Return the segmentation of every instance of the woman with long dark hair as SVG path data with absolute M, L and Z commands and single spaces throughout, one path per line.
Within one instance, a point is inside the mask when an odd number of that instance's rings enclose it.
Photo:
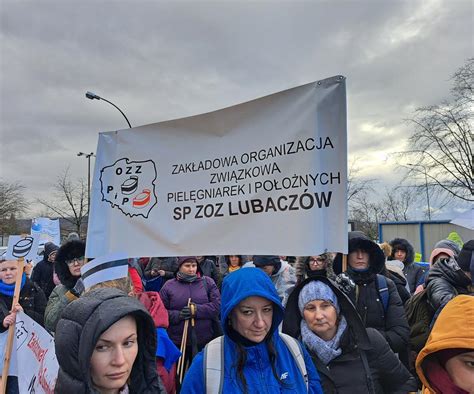
M 277 332 L 283 317 L 283 307 L 275 288 L 267 274 L 256 268 L 248 268 L 236 271 L 224 279 L 222 289 L 221 321 L 223 326 L 224 336 L 215 339 L 206 346 L 205 350 L 196 356 L 190 369 L 185 377 L 181 393 L 260 393 L 264 392 L 273 393 L 277 392 L 322 393 L 319 378 L 308 354 L 295 339 Z

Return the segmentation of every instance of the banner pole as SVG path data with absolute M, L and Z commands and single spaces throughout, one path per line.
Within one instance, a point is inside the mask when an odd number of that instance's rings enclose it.
M 344 254 L 342 256 L 342 272 L 346 272 L 347 270 L 347 256 L 348 255 Z
M 8 333 L 8 337 L 6 346 L 5 350 L 4 361 L 1 383 L 1 388 L 0 392 L 3 394 L 6 392 L 6 388 L 9 369 L 10 365 L 12 348 L 13 348 L 15 329 L 16 323 L 9 325 Z M 21 288 L 21 284 L 24 266 L 24 259 L 22 256 L 17 262 L 18 267 L 17 271 L 17 275 L 12 303 L 12 311 L 19 300 L 19 295 Z

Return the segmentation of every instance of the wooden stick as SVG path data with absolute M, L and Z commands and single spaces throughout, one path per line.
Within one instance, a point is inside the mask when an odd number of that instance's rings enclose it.
M 9 326 L 8 332 L 8 336 L 4 358 L 4 362 L 2 374 L 0 393 L 5 394 L 9 369 L 10 365 L 12 348 L 13 348 L 15 329 L 15 322 Z M 14 309 L 19 300 L 19 295 L 21 288 L 21 284 L 24 266 L 24 259 L 20 258 L 17 262 L 18 267 L 13 298 L 12 303 L 12 310 Z M 0 324 L 4 324 L 1 321 Z
M 178 361 L 177 371 L 177 375 L 178 375 L 180 379 L 180 384 L 182 380 L 182 376 L 184 368 L 184 362 L 186 346 L 187 339 L 187 335 L 189 324 L 189 319 L 185 321 L 184 326 L 182 340 L 180 348 L 181 354 L 181 355 Z M 188 308 L 190 306 L 191 298 L 188 298 L 188 302 L 187 304 Z
M 342 256 L 342 272 L 346 272 L 347 270 L 347 256 L 348 255 L 344 254 Z
M 177 373 L 179 377 L 181 375 L 181 371 L 184 365 L 185 351 L 186 350 L 187 334 L 189 324 L 189 320 L 185 320 L 182 340 L 180 349 L 181 353 L 181 355 L 178 361 Z
M 185 356 L 186 350 L 187 334 L 189 325 L 189 321 L 188 319 L 185 323 L 185 333 L 184 346 L 181 358 L 181 367 L 179 375 L 179 381 L 180 385 L 182 383 L 185 366 Z

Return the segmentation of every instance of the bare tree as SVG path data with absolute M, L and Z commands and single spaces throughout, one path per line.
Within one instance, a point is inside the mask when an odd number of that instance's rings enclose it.
M 452 78 L 453 82 L 453 88 L 450 90 L 457 101 L 464 101 L 472 103 L 474 95 L 474 76 L 473 72 L 474 66 L 474 58 L 471 58 L 466 61 L 466 63 L 455 72 Z
M 0 181 L 0 234 L 11 233 L 12 225 L 15 221 L 15 218 L 24 214 L 28 211 L 28 203 L 24 195 L 25 186 L 17 182 L 12 182 Z
M 363 232 L 372 239 L 378 239 L 378 223 L 389 220 L 383 206 L 382 202 L 378 202 L 372 201 L 368 194 L 369 193 L 362 193 L 358 195 L 353 204 L 350 211 L 350 219 L 356 223 L 357 229 Z
M 76 232 L 81 236 L 83 232 L 82 230 L 85 220 L 88 215 L 87 208 L 87 183 L 82 179 L 72 180 L 69 174 L 69 170 L 67 167 L 58 177 L 53 187 L 54 191 L 51 200 L 39 199 L 36 200 L 51 212 L 61 218 L 70 223 L 74 226 Z
M 372 186 L 375 181 L 374 179 L 365 179 L 360 176 L 360 168 L 358 164 L 361 157 L 356 157 L 350 162 L 348 174 L 347 189 L 347 199 L 349 203 L 355 200 L 359 195 L 373 190 Z
M 418 191 L 412 187 L 406 187 L 399 185 L 387 190 L 386 188 L 384 197 L 381 204 L 386 220 L 393 221 L 405 221 L 409 220 L 409 212 L 418 198 Z
M 414 116 L 410 121 L 414 127 L 409 143 L 411 149 L 400 153 L 401 165 L 408 170 L 408 176 L 419 174 L 427 178 L 431 187 L 452 198 L 456 198 L 466 201 L 474 201 L 473 133 L 471 128 L 473 119 L 472 103 L 473 99 L 474 62 L 471 58 L 453 77 L 454 85 L 452 89 L 455 98 L 450 103 L 446 101 L 438 105 L 417 109 Z

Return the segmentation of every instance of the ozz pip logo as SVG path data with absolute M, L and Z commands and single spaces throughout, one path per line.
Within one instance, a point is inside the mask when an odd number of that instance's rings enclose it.
M 131 217 L 136 216 L 142 216 L 147 219 L 151 210 L 157 204 L 156 187 L 155 183 L 157 179 L 156 165 L 152 160 L 136 161 L 131 161 L 127 158 L 118 159 L 113 165 L 103 167 L 100 172 L 100 179 L 102 200 L 110 203 L 111 207 L 119 209 L 122 213 Z

